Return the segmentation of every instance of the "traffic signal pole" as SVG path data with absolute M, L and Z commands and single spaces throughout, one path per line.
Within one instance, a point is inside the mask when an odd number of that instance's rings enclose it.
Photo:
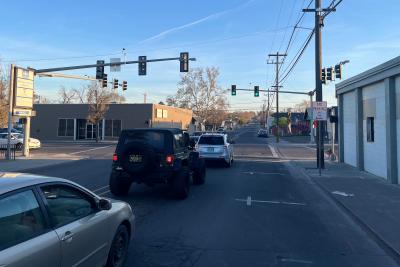
M 321 4 L 322 0 L 315 0 L 315 9 L 303 9 L 303 12 L 314 12 L 315 14 L 315 65 L 316 101 L 318 102 L 323 101 L 322 84 L 321 70 L 322 68 L 322 34 L 321 29 L 323 26 L 323 20 L 327 14 L 331 12 L 336 10 L 336 7 L 341 1 L 336 4 L 333 8 L 329 8 L 325 9 L 321 8 Z M 324 127 L 326 122 L 322 121 L 319 121 L 317 127 L 317 136 L 316 140 L 317 144 L 317 166 L 320 170 L 325 167 L 324 160 Z M 325 14 L 321 15 L 323 11 Z
M 321 0 L 315 0 L 315 10 L 316 8 L 315 15 L 315 70 L 316 76 L 315 74 L 316 82 L 316 101 L 318 102 L 323 100 L 322 87 L 321 72 L 322 64 L 321 51 L 322 47 L 321 32 L 322 23 L 320 14 L 321 4 Z M 324 168 L 324 133 L 323 122 L 319 120 L 317 127 L 317 166 L 320 170 Z

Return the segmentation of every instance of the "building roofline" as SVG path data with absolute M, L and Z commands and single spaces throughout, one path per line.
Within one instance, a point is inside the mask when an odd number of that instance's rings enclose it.
M 400 74 L 400 55 L 399 57 L 394 58 L 379 65 L 361 73 L 343 81 L 335 85 L 336 94 L 342 94 L 364 86 L 381 81 L 388 77 L 395 76 Z

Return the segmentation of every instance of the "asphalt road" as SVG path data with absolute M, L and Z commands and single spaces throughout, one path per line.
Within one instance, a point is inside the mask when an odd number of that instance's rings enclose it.
M 192 187 L 190 197 L 183 201 L 174 200 L 165 186 L 147 187 L 143 185 L 133 185 L 129 196 L 123 199 L 131 204 L 137 216 L 136 237 L 131 246 L 128 260 L 125 266 L 266 266 L 292 267 L 315 266 L 397 266 L 387 255 L 338 208 L 305 177 L 290 174 L 285 162 L 273 157 L 267 146 L 267 139 L 256 137 L 257 128 L 242 128 L 237 133 L 235 152 L 238 156 L 230 169 L 214 165 L 208 167 L 206 185 Z M 39 174 L 63 177 L 81 184 L 103 196 L 111 197 L 107 187 L 113 146 L 107 146 L 99 149 L 80 152 L 90 157 L 87 159 L 31 171 Z

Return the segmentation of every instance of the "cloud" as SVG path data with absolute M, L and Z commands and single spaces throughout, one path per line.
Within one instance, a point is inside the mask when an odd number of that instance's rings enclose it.
M 161 39 L 170 34 L 189 28 L 202 23 L 210 20 L 217 19 L 222 16 L 226 14 L 246 7 L 256 0 L 248 0 L 248 1 L 236 7 L 218 12 L 199 19 L 183 25 L 174 27 L 171 28 L 163 31 L 153 36 L 148 38 L 141 41 L 140 44 L 142 44 Z

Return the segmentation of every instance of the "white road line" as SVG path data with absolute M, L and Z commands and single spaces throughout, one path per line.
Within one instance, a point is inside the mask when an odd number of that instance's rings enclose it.
M 306 203 L 295 202 L 277 201 L 259 200 L 251 199 L 250 195 L 249 197 L 248 195 L 247 199 L 235 199 L 236 201 L 245 202 L 247 206 L 251 206 L 252 201 L 253 202 L 258 203 L 277 204 L 292 205 L 306 206 Z
M 280 173 L 276 173 L 260 172 L 255 172 L 257 171 L 253 172 L 249 171 L 250 172 L 241 172 L 244 174 L 248 174 L 252 175 L 256 174 L 271 175 L 282 175 L 282 176 L 286 174 Z
M 105 191 L 101 193 L 97 194 L 100 196 L 104 195 L 108 193 L 110 193 L 110 191 L 108 190 L 106 191 Z
M 247 206 L 251 206 L 251 200 L 252 202 L 251 196 L 248 196 L 246 202 Z
M 74 152 L 72 153 L 68 153 L 71 155 L 73 155 L 87 152 L 106 148 L 113 146 L 112 145 L 108 145 L 108 146 L 99 147 L 86 150 Z
M 313 261 L 304 260 L 298 259 L 285 258 L 281 258 L 280 261 L 285 262 L 299 263 L 308 264 L 313 264 Z
M 90 190 L 94 192 L 100 191 L 104 189 L 109 187 L 109 185 L 104 186 L 93 190 Z
M 268 146 L 274 158 L 279 158 L 279 157 L 274 147 L 269 144 L 268 145 Z

